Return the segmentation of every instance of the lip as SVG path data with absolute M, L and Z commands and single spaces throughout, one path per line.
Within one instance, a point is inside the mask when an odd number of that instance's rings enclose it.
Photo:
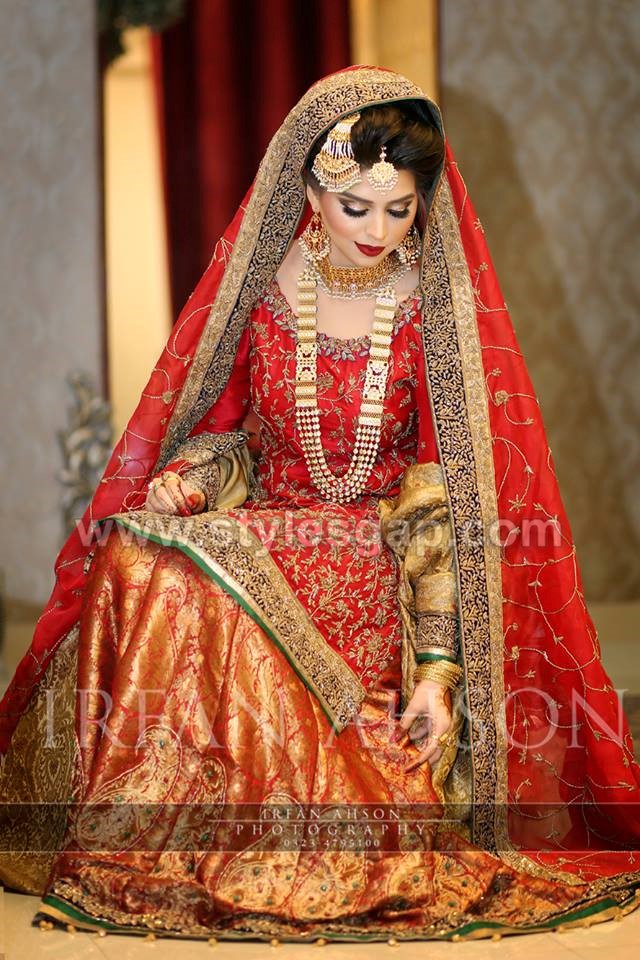
M 375 257 L 380 255 L 384 251 L 385 247 L 383 246 L 372 246 L 361 244 L 356 242 L 357 248 L 366 256 L 371 257 Z

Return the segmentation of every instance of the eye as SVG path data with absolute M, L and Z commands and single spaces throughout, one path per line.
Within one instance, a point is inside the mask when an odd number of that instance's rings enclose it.
M 342 208 L 345 213 L 349 216 L 354 217 L 360 217 L 365 216 L 367 210 L 356 210 L 346 204 L 342 204 Z
M 389 210 L 389 212 L 394 218 L 402 219 L 406 218 L 409 214 L 409 208 L 405 208 L 402 210 Z

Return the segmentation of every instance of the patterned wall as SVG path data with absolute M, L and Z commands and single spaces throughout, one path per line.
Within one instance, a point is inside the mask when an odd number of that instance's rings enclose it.
M 35 3 L 16 3 L 3 15 L 0 36 L 0 262 L 2 369 L 0 380 L 0 407 L 2 418 L 0 528 L 4 590 L 13 598 L 38 603 L 45 600 L 51 588 L 53 562 L 62 540 L 61 487 L 57 476 L 63 464 L 56 432 L 65 428 L 72 395 L 64 380 L 72 370 L 85 370 L 97 379 L 100 372 L 99 255 L 94 4 L 81 0 L 40 1 Z
M 640 269 L 634 263 L 640 213 L 639 172 L 638 81 L 640 5 L 623 0 L 441 0 L 441 99 L 447 132 L 485 231 L 504 293 L 539 399 L 578 553 L 587 598 L 613 602 L 640 598 L 640 326 L 638 319 Z

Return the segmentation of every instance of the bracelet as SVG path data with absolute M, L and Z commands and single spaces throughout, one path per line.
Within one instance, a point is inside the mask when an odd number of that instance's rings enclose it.
M 457 664 L 450 661 L 444 661 L 440 660 L 421 663 L 416 666 L 413 676 L 414 682 L 416 683 L 422 680 L 431 680 L 452 690 L 458 683 L 463 674 L 462 668 Z

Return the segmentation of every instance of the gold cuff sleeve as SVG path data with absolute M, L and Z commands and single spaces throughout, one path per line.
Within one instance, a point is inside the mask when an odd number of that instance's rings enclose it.
M 458 654 L 458 620 L 457 583 L 453 565 L 454 554 L 448 502 L 441 467 L 437 462 L 413 464 L 406 470 L 398 496 L 394 500 L 384 499 L 380 501 L 380 518 L 383 539 L 399 560 L 399 598 L 403 622 L 403 699 L 406 704 L 411 695 L 416 662 L 437 657 L 447 657 L 455 662 Z
M 228 509 L 242 505 L 248 496 L 252 485 L 253 473 L 253 463 L 247 446 L 248 432 L 239 430 L 220 434 L 204 433 L 191 437 L 177 448 L 174 455 L 175 460 L 184 460 L 193 465 L 182 474 L 183 478 L 205 494 L 207 502 L 207 510 L 220 509 Z

